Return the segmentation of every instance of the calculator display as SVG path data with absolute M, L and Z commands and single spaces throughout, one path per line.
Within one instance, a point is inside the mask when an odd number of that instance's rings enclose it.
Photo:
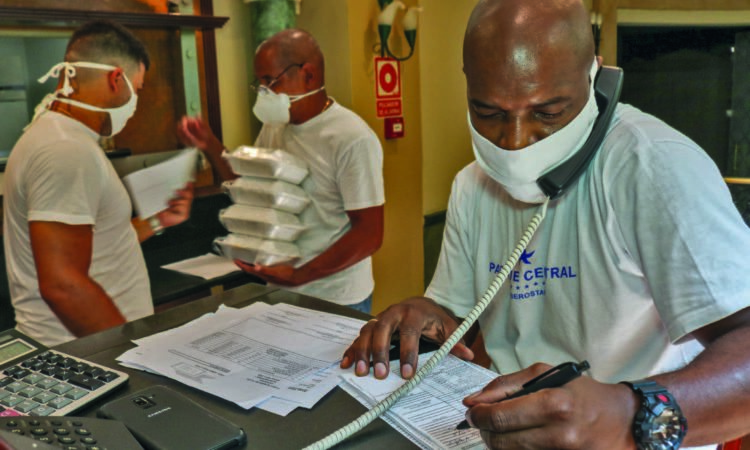
M 0 347 L 0 364 L 4 363 L 17 357 L 35 350 L 35 348 L 28 344 L 20 340 L 16 340 L 13 341 Z

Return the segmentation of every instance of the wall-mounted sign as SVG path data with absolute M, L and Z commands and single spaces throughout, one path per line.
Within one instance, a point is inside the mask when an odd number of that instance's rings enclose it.
M 375 57 L 375 64 L 376 92 L 377 117 L 382 118 L 382 117 L 401 116 L 402 112 L 401 83 L 400 74 L 400 66 L 399 61 L 391 58 L 383 57 Z

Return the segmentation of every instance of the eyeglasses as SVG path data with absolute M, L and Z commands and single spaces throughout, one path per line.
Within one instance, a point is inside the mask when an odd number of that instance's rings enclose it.
M 301 68 L 305 63 L 295 63 L 288 66 L 278 75 L 266 83 L 262 84 L 268 77 L 261 77 L 261 79 L 256 79 L 252 82 L 250 86 L 253 91 L 258 92 L 262 88 L 269 89 L 289 70 L 294 67 Z

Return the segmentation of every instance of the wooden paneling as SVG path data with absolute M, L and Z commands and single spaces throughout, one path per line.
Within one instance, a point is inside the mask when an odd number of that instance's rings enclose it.
M 750 10 L 750 0 L 618 0 L 618 7 L 621 9 L 650 9 L 673 10 Z
M 151 66 L 146 75 L 143 89 L 139 92 L 138 109 L 123 131 L 114 138 L 117 148 L 129 148 L 135 154 L 173 150 L 180 147 L 175 131 L 176 122 L 186 112 L 184 96 L 179 30 L 171 29 L 163 30 L 138 28 L 132 30 L 144 43 L 149 51 Z
M 600 54 L 603 58 L 603 64 L 617 66 L 617 11 L 618 5 L 617 0 L 599 0 L 599 5 L 602 23 L 601 28 Z
M 598 12 L 602 18 L 600 54 L 604 59 L 604 64 L 617 65 L 617 9 L 665 10 L 688 11 L 725 10 L 729 11 L 740 10 L 750 10 L 750 0 L 592 0 L 592 7 L 594 12 Z
M 163 14 L 144 12 L 123 12 L 88 9 L 35 8 L 8 6 L 4 3 L 5 0 L 0 0 L 0 19 L 3 25 L 31 25 L 50 28 L 61 27 L 74 27 L 88 21 L 102 19 L 115 21 L 123 25 L 131 27 L 174 28 L 185 27 L 209 29 L 221 27 L 229 18 L 221 17 L 172 14 Z
M 95 0 L 97 10 L 115 12 L 157 12 L 159 13 L 166 12 L 166 0 Z M 4 6 L 12 6 L 30 8 L 55 8 L 76 10 L 82 9 L 80 0 L 2 0 L 0 3 Z
M 213 0 L 195 0 L 195 14 L 167 14 L 166 0 L 98 0 L 94 2 L 82 2 L 78 0 L 0 0 L 0 26 L 41 29 L 50 28 L 72 29 L 87 21 L 101 19 L 111 20 L 126 26 L 143 41 L 151 56 L 151 67 L 147 73 L 143 89 L 139 93 L 138 109 L 125 128 L 114 140 L 116 148 L 128 148 L 135 154 L 173 150 L 181 147 L 175 132 L 176 123 L 186 112 L 180 36 L 181 29 L 196 28 L 201 98 L 204 116 L 221 139 L 221 119 L 220 114 L 214 28 L 222 27 L 229 18 L 213 16 Z M 210 169 L 207 175 L 200 173 L 198 185 L 211 184 Z
M 204 115 L 207 117 L 212 130 L 219 140 L 223 140 L 222 132 L 220 102 L 218 75 L 218 67 L 216 51 L 216 41 L 214 29 L 206 29 L 199 32 L 201 35 L 201 40 L 203 44 L 200 48 L 201 65 L 204 69 L 201 83 L 205 93 L 204 97 L 205 101 Z M 200 0 L 200 15 L 213 16 L 213 0 Z

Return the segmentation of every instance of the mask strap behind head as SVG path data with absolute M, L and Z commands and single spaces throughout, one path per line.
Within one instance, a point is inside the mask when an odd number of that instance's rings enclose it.
M 76 67 L 90 68 L 109 71 L 111 70 L 115 70 L 119 67 L 110 65 L 90 62 L 69 62 L 65 61 L 55 65 L 44 75 L 37 80 L 40 83 L 45 83 L 50 78 L 59 78 L 62 71 L 64 71 L 64 80 L 63 87 L 56 92 L 61 92 L 63 96 L 67 97 L 74 92 L 69 80 L 76 76 Z
M 322 85 L 322 86 L 318 88 L 303 94 L 293 95 L 288 95 L 290 101 L 296 101 L 312 95 L 322 91 L 325 89 L 325 85 Z

